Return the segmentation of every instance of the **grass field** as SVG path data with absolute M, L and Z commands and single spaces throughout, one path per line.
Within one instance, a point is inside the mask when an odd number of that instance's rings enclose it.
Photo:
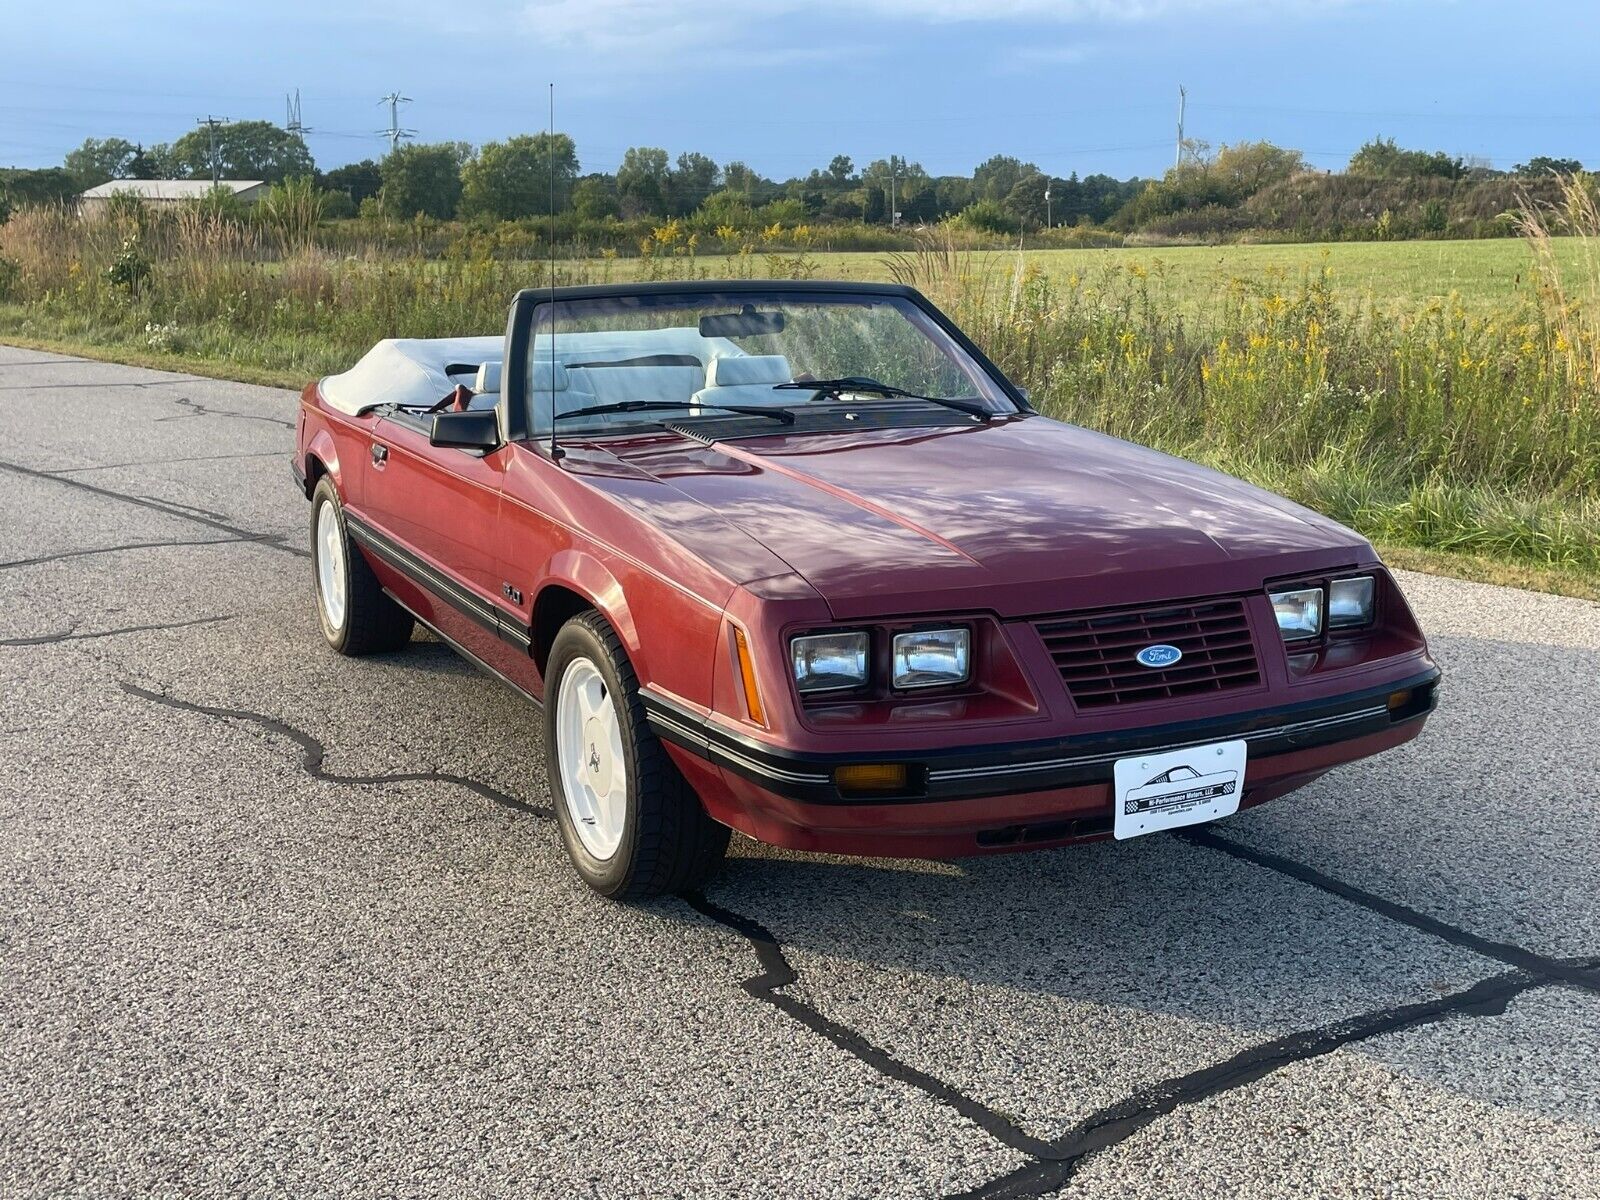
M 1517 239 L 1459 241 L 1046 250 L 1023 250 L 1022 258 L 1061 283 L 1107 269 L 1137 267 L 1163 280 L 1187 308 L 1205 308 L 1235 280 L 1296 284 L 1306 274 L 1327 270 L 1337 299 L 1347 305 L 1375 305 L 1380 311 L 1398 314 L 1416 311 L 1431 301 L 1445 302 L 1454 297 L 1470 312 L 1485 313 L 1504 309 L 1525 298 L 1532 260 L 1527 246 Z M 819 278 L 881 279 L 886 255 L 817 253 Z M 1009 267 L 1018 255 L 995 252 L 978 256 Z M 1576 260 L 1577 246 L 1563 242 L 1568 258 Z
M 1470 313 L 1485 314 L 1511 309 L 1528 298 L 1533 259 L 1528 245 L 1517 238 L 1461 241 L 1188 246 L 1148 248 L 1059 249 L 971 252 L 969 260 L 989 273 L 1011 273 L 1020 259 L 1062 285 L 1108 270 L 1140 269 L 1163 283 L 1166 293 L 1192 314 L 1211 306 L 1236 280 L 1292 288 L 1306 275 L 1326 273 L 1337 301 L 1351 307 L 1371 306 L 1388 315 L 1409 315 L 1433 303 L 1457 302 Z M 820 249 L 809 255 L 817 279 L 885 280 L 892 255 L 880 252 L 833 253 Z M 618 259 L 607 267 L 569 261 L 562 268 L 573 273 L 609 272 L 617 280 L 636 278 L 647 265 L 638 259 Z M 737 277 L 744 269 L 738 256 L 698 255 L 694 266 L 708 277 Z M 1572 275 L 1582 271 L 1581 246 L 1575 239 L 1557 239 L 1557 251 Z
M 1413 556 L 1456 555 L 1482 578 L 1498 563 L 1518 572 L 1547 572 L 1558 591 L 1600 588 L 1600 277 L 1582 239 L 970 252 L 934 241 L 912 254 L 753 251 L 731 256 L 702 254 L 672 233 L 643 258 L 606 257 L 559 263 L 561 282 L 734 277 L 896 279 L 914 284 L 946 309 L 1047 414 L 1215 465 L 1297 499 Z M 478 243 L 439 259 L 271 251 L 251 232 L 194 219 L 152 230 L 44 216 L 1 225 L 0 299 L 0 338 L 290 386 L 344 368 L 380 338 L 498 333 L 513 291 L 548 282 L 547 265 L 494 258 Z

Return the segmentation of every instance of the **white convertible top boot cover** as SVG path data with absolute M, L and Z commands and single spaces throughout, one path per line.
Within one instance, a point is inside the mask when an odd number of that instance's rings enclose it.
M 471 385 L 474 377 L 469 373 L 453 378 L 445 374 L 444 367 L 453 363 L 474 365 L 502 358 L 504 341 L 502 335 L 435 339 L 386 339 L 379 342 L 348 371 L 323 378 L 319 384 L 322 397 L 330 407 L 353 416 L 382 403 L 423 406 L 438 402 L 459 383 Z

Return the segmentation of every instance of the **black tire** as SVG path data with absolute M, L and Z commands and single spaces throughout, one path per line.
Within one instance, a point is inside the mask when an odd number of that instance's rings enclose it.
M 415 624 L 411 615 L 383 591 L 364 555 L 350 537 L 337 491 L 330 479 L 325 475 L 314 489 L 310 527 L 311 537 L 313 593 L 320 626 L 330 647 L 342 655 L 355 657 L 396 650 L 409 642 Z M 337 538 L 344 560 L 343 583 L 344 599 L 342 624 L 333 624 L 323 593 L 322 557 L 324 550 L 318 531 L 322 510 L 330 505 L 337 524 Z
M 639 695 L 637 677 L 620 640 L 602 615 L 590 610 L 575 617 L 562 627 L 553 644 L 546 674 L 545 743 L 553 806 L 567 852 L 578 874 L 598 893 L 617 900 L 636 900 L 666 894 L 680 894 L 698 889 L 721 866 L 729 839 L 729 829 L 711 819 L 650 728 Z M 618 715 L 627 785 L 627 807 L 620 843 L 608 859 L 599 859 L 589 852 L 578 835 L 565 794 L 557 731 L 562 679 L 568 667 L 585 658 L 597 667 Z

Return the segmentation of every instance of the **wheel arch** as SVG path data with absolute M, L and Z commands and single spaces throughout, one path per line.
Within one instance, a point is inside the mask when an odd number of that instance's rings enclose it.
M 587 554 L 568 551 L 552 560 L 531 606 L 529 651 L 542 678 L 545 674 L 551 648 L 562 626 L 581 612 L 594 609 L 606 620 L 622 641 L 636 672 L 643 679 L 640 638 L 622 585 L 604 564 Z
M 301 463 L 304 473 L 306 496 L 310 499 L 320 479 L 325 475 L 331 477 L 335 488 L 343 500 L 344 490 L 341 483 L 338 454 L 334 439 L 328 431 L 324 429 L 316 432 L 305 447 Z

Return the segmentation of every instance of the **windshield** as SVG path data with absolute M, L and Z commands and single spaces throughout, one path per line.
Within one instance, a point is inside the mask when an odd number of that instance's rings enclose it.
M 634 430 L 701 414 L 727 416 L 730 409 L 762 427 L 778 425 L 744 410 L 803 411 L 829 406 L 894 406 L 926 409 L 929 421 L 972 421 L 972 413 L 1010 413 L 1015 408 L 989 374 L 916 304 L 895 296 L 744 292 L 655 295 L 566 301 L 537 308 L 526 372 L 531 423 L 535 434 L 548 433 L 554 412 L 562 436 Z

